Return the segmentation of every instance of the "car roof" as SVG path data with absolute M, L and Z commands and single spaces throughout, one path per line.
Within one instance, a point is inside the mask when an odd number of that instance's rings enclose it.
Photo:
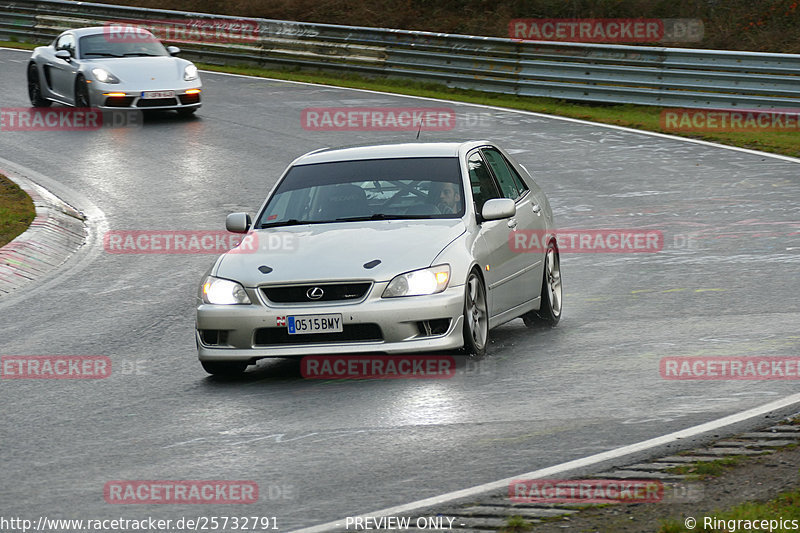
M 94 26 L 92 27 L 88 27 L 68 30 L 62 33 L 66 33 L 68 32 L 73 34 L 77 37 L 82 37 L 82 36 L 99 34 L 108 33 L 110 26 Z M 140 28 L 140 30 L 150 32 L 144 28 Z
M 470 149 L 475 146 L 480 146 L 491 143 L 487 141 L 463 141 L 459 142 L 422 142 L 351 146 L 334 148 L 327 148 L 310 152 L 296 159 L 292 165 L 302 165 L 340 161 L 380 159 L 433 157 L 458 157 L 460 151 Z

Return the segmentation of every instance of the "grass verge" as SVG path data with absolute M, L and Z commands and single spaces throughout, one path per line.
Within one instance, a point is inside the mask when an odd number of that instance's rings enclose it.
M 517 515 L 506 518 L 506 525 L 502 528 L 498 530 L 498 533 L 522 533 L 530 531 L 532 528 L 532 523 L 520 516 Z
M 698 461 L 694 463 L 674 467 L 667 469 L 666 473 L 685 475 L 690 480 L 703 480 L 712 477 L 716 477 L 720 475 L 730 468 L 739 465 L 745 456 L 738 455 L 719 459 L 711 461 Z
M 800 527 L 800 489 L 794 489 L 780 494 L 771 500 L 763 501 L 748 501 L 724 510 L 716 510 L 712 513 L 703 513 L 698 516 L 692 516 L 697 525 L 691 529 L 686 526 L 686 518 L 662 520 L 658 533 L 686 533 L 753 530 L 754 531 L 772 531 L 778 533 L 797 531 Z M 749 457 L 742 455 L 736 455 L 713 461 L 699 461 L 690 465 L 681 466 L 668 470 L 672 473 L 685 474 L 704 480 L 719 476 L 733 468 L 745 465 Z M 780 421 L 780 425 L 800 425 L 800 416 L 787 420 Z M 794 449 L 798 445 L 792 444 L 782 448 L 787 450 Z M 769 520 L 777 520 L 779 523 L 769 523 Z M 766 525 L 759 522 L 766 519 Z
M 26 230 L 35 217 L 35 209 L 32 200 L 18 185 L 0 174 L 0 247 L 4 246 Z
M 266 69 L 247 65 L 220 66 L 198 62 L 198 67 L 206 70 L 337 86 L 372 90 L 414 96 L 427 97 L 537 112 L 669 134 L 796 157 L 800 157 L 800 130 L 788 132 L 716 132 L 698 133 L 674 131 L 662 127 L 661 120 L 662 107 L 624 104 L 579 103 L 549 98 L 506 95 L 459 89 L 452 89 L 438 84 L 381 78 L 370 78 L 353 74 L 291 70 Z M 0 46 L 29 49 L 38 46 L 27 43 L 0 41 Z
M 776 533 L 787 533 L 791 531 L 797 531 L 800 526 L 800 489 L 779 494 L 776 498 L 763 502 L 747 502 L 724 510 L 714 511 L 712 515 L 707 513 L 697 516 L 693 516 L 697 525 L 693 528 L 686 527 L 686 519 L 682 520 L 671 519 L 662 522 L 658 533 L 685 533 L 735 531 L 768 531 Z
M 777 447 L 771 447 L 758 455 L 734 455 L 710 461 L 699 461 L 666 470 L 665 473 L 685 475 L 664 500 L 656 503 L 619 504 L 604 507 L 588 506 L 573 515 L 552 517 L 533 525 L 530 533 L 559 533 L 566 530 L 580 532 L 647 533 L 672 533 L 761 531 L 784 532 L 800 530 L 800 478 L 798 470 L 800 463 L 800 448 L 796 442 L 800 433 L 786 430 L 785 435 L 776 434 L 776 439 L 792 443 Z M 778 425 L 800 426 L 800 416 L 778 421 Z M 697 455 L 698 450 L 686 450 L 683 454 Z

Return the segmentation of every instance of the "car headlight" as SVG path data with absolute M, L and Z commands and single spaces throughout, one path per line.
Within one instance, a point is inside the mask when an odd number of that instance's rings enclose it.
M 246 304 L 250 304 L 251 302 L 246 292 L 241 284 L 234 281 L 208 276 L 202 286 L 201 292 L 203 301 L 209 304 L 225 305 Z
M 97 81 L 104 83 L 115 84 L 121 82 L 118 78 L 111 73 L 105 69 L 101 68 L 94 68 L 91 72 Z
M 198 78 L 198 70 L 196 66 L 192 64 L 185 66 L 184 73 L 184 81 L 190 81 L 194 80 Z
M 395 297 L 425 295 L 435 294 L 444 291 L 448 285 L 450 274 L 450 265 L 444 264 L 399 275 L 392 279 L 384 291 L 382 297 Z

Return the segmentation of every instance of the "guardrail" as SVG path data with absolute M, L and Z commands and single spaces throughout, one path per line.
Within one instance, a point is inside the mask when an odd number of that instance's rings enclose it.
M 800 54 L 783 54 L 596 44 L 543 42 L 425 32 L 256 19 L 59 0 L 21 1 L 0 0 L 0 39 L 48 41 L 65 29 L 128 22 L 158 26 L 159 21 L 185 22 L 188 26 L 201 24 L 221 27 L 245 21 L 255 29 L 251 39 L 240 42 L 184 42 L 165 39 L 169 44 L 179 44 L 188 58 L 212 64 L 247 64 L 271 67 L 331 70 L 441 83 L 451 87 L 515 95 L 540 96 L 582 101 L 706 108 L 800 108 Z

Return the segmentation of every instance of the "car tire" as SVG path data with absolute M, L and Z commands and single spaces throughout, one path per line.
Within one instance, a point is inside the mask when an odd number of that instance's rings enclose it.
M 465 295 L 463 319 L 463 333 L 464 351 L 468 356 L 481 357 L 485 355 L 488 338 L 488 310 L 485 285 L 481 276 L 476 270 L 472 270 L 469 275 L 465 287 Z
M 229 376 L 229 377 L 241 375 L 248 366 L 248 362 L 234 361 L 201 361 L 202 366 L 207 373 L 219 376 Z
M 541 305 L 539 310 L 528 312 L 522 317 L 527 327 L 539 327 L 543 326 L 554 327 L 560 320 L 562 312 L 562 292 L 560 262 L 559 253 L 555 243 L 551 241 L 548 246 L 545 256 L 545 262 L 543 272 L 541 290 Z
M 31 63 L 28 68 L 27 78 L 28 84 L 28 92 L 30 101 L 33 107 L 49 107 L 52 103 L 51 101 L 43 97 L 41 89 L 41 84 L 38 70 L 35 64 Z
M 82 76 L 78 76 L 75 83 L 74 96 L 74 106 L 77 108 L 89 108 L 91 105 L 88 86 L 85 80 Z

